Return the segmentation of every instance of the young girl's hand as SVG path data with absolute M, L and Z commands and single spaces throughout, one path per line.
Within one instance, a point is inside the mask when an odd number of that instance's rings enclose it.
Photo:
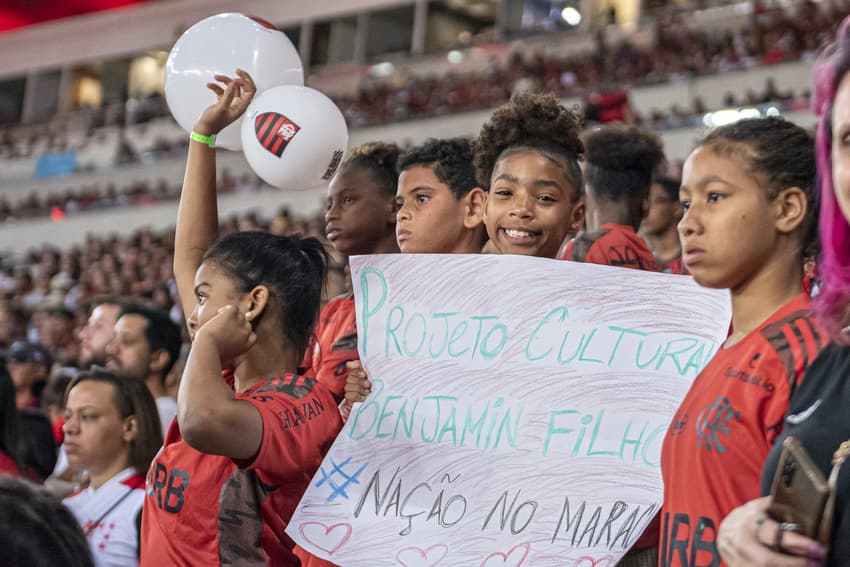
M 203 135 L 217 134 L 226 127 L 238 119 L 246 110 L 256 93 L 256 87 L 250 75 L 244 70 L 236 69 L 237 78 L 232 78 L 225 75 L 214 75 L 215 80 L 225 85 L 224 89 L 218 84 L 213 82 L 207 83 L 207 87 L 218 95 L 217 102 L 205 109 L 194 125 L 194 131 Z
M 217 314 L 204 324 L 197 331 L 195 341 L 204 340 L 210 341 L 216 348 L 222 361 L 232 361 L 249 350 L 256 341 L 256 335 L 252 329 L 250 320 L 244 315 L 233 305 L 226 305 L 218 310 Z
M 368 377 L 359 360 L 347 362 L 349 373 L 345 386 L 345 398 L 347 403 L 361 402 L 365 400 L 370 393 L 372 385 Z

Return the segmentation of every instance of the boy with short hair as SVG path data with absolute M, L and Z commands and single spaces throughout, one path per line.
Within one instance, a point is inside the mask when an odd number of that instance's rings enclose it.
M 649 193 L 654 171 L 664 159 L 661 143 L 655 135 L 633 127 L 607 126 L 595 129 L 584 136 L 586 159 L 584 171 L 586 190 L 585 230 L 563 246 L 558 255 L 559 259 L 654 271 L 659 271 L 655 259 L 645 242 L 636 232 L 648 211 Z
M 479 253 L 486 240 L 486 233 L 482 219 L 483 210 L 486 203 L 486 194 L 476 181 L 472 162 L 473 156 L 470 141 L 460 138 L 447 139 L 429 139 L 424 143 L 408 150 L 400 156 L 397 166 L 399 176 L 396 200 L 397 213 L 396 232 L 399 247 L 402 253 Z

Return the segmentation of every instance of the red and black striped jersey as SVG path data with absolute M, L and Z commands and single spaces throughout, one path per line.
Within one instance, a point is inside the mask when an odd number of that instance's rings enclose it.
M 328 389 L 340 402 L 344 397 L 345 386 L 349 372 L 347 366 L 348 361 L 359 360 L 354 294 L 347 294 L 329 301 L 321 312 L 314 336 L 309 345 L 301 366 L 303 376 L 314 377 Z
M 739 342 L 718 351 L 690 388 L 667 432 L 662 451 L 662 469 L 665 491 L 661 519 L 660 565 L 667 567 L 721 566 L 715 540 L 720 522 L 734 508 L 760 496 L 760 473 L 766 456 L 780 433 L 793 391 L 803 379 L 808 368 L 828 342 L 828 336 L 809 309 L 809 296 L 802 292 Z
M 558 253 L 557 259 L 614 266 L 651 271 L 658 271 L 658 267 L 654 256 L 643 239 L 629 226 L 609 223 L 601 226 L 599 230 L 582 233 L 566 243 Z

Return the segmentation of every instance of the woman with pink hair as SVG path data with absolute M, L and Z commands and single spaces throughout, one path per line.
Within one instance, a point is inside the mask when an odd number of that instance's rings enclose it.
M 802 567 L 817 565 L 833 567 L 850 565 L 850 462 L 850 425 L 847 414 L 850 409 L 850 17 L 841 25 L 835 42 L 827 48 L 819 60 L 815 72 L 816 91 L 815 110 L 820 117 L 816 143 L 821 201 L 820 225 L 822 285 L 813 305 L 830 332 L 832 342 L 810 366 L 805 379 L 793 395 L 782 433 L 765 462 L 762 475 L 762 494 L 770 492 L 785 438 L 792 436 L 798 439 L 836 492 L 829 543 L 825 546 L 794 531 L 794 524 L 776 522 L 768 516 L 769 496 L 752 501 L 732 511 L 721 524 L 717 540 L 722 560 L 730 567 L 747 566 Z

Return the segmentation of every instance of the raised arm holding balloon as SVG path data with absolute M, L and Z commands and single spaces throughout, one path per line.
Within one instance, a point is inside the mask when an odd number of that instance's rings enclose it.
M 222 84 L 208 83 L 208 88 L 219 96 L 216 103 L 205 109 L 194 125 L 193 132 L 197 134 L 190 142 L 185 175 L 180 200 L 175 238 L 174 272 L 181 298 L 193 297 L 195 276 L 204 255 L 218 236 L 218 217 L 216 191 L 216 159 L 213 139 L 212 144 L 201 141 L 200 137 L 213 137 L 243 115 L 256 93 L 256 87 L 251 76 L 246 71 L 236 70 L 237 78 L 217 74 L 214 78 Z M 187 319 L 191 316 L 192 302 L 184 301 L 184 313 Z

